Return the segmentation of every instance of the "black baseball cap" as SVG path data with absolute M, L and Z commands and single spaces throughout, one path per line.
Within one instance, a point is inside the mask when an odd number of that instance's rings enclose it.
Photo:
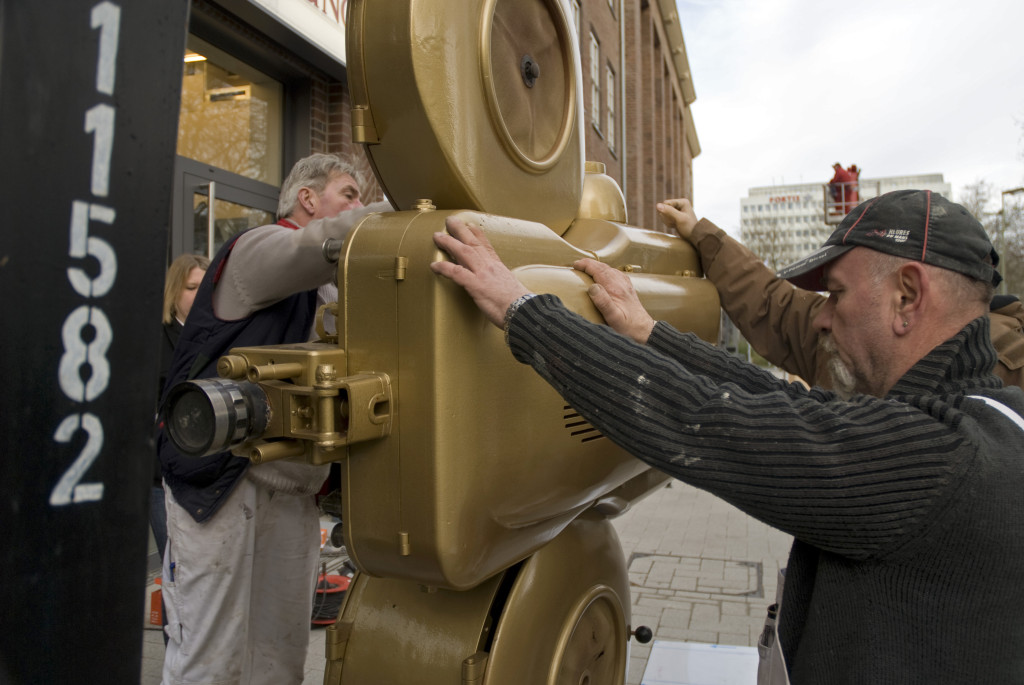
M 963 207 L 927 190 L 901 190 L 887 193 L 860 204 L 847 215 L 821 248 L 803 259 L 781 270 L 777 276 L 807 290 L 823 290 L 824 267 L 853 248 L 861 246 L 899 257 L 951 270 L 996 286 L 1003 280 L 996 268 L 1000 259 L 981 224 Z

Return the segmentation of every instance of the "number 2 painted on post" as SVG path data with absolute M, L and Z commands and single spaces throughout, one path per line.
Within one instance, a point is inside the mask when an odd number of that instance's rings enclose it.
M 98 456 L 103 443 L 103 427 L 98 418 L 90 413 L 68 415 L 58 427 L 53 438 L 59 443 L 68 443 L 79 428 L 88 434 L 87 442 L 72 465 L 65 472 L 51 493 L 50 504 L 56 506 L 88 501 L 97 501 L 103 498 L 104 483 L 78 483 Z

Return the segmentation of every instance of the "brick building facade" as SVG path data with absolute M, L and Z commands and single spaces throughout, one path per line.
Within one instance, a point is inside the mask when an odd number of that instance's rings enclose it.
M 183 252 L 210 252 L 237 231 L 273 220 L 278 187 L 296 159 L 314 152 L 336 152 L 354 161 L 364 177 L 363 197 L 372 201 L 383 197 L 361 146 L 353 142 L 345 49 L 345 2 L 340 0 L 191 0 L 183 88 L 191 99 L 182 101 L 169 259 Z M 617 180 L 625 195 L 629 224 L 658 229 L 654 203 L 667 197 L 693 196 L 692 160 L 700 150 L 689 107 L 695 98 L 674 0 L 560 0 L 571 13 L 580 42 L 586 159 L 603 163 L 608 174 Z
M 673 197 L 693 198 L 693 160 L 701 151 L 689 107 L 695 97 L 675 0 L 571 0 L 579 36 L 583 79 L 587 159 L 604 163 L 607 173 L 617 180 L 625 193 L 629 224 L 655 229 L 659 224 L 654 207 L 657 201 Z

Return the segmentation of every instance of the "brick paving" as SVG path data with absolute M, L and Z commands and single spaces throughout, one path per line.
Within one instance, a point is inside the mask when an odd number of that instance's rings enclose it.
M 675 481 L 670 486 L 657 491 L 613 521 L 627 559 L 632 591 L 632 626 L 645 625 L 653 629 L 654 639 L 755 647 L 763 625 L 766 606 L 773 601 L 779 567 L 785 564 L 792 538 L 757 521 L 712 495 Z M 640 685 L 653 642 L 643 645 L 633 641 L 626 685 Z
M 653 630 L 655 639 L 755 647 L 763 622 L 766 606 L 773 601 L 778 568 L 785 563 L 792 538 L 749 517 L 732 506 L 704 492 L 677 482 L 658 490 L 613 521 L 627 560 L 632 590 L 632 626 L 645 625 Z M 141 685 L 159 685 L 164 644 L 159 630 L 145 630 Z M 324 664 L 324 629 L 316 628 L 310 631 L 310 648 L 303 685 L 322 685 Z M 653 642 L 643 645 L 632 640 L 626 685 L 640 685 Z

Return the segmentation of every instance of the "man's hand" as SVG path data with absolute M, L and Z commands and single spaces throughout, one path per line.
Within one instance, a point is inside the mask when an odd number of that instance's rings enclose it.
M 656 208 L 665 226 L 670 228 L 674 228 L 681 238 L 689 241 L 693 228 L 698 221 L 698 219 L 689 200 L 682 197 L 682 199 L 669 199 L 657 204 Z
M 655 322 L 641 304 L 629 278 L 626 274 L 608 265 L 585 257 L 572 264 L 574 268 L 587 274 L 595 281 L 588 291 L 592 301 L 607 322 L 616 332 L 631 338 L 642 345 L 646 343 L 654 326 Z
M 503 328 L 505 315 L 509 306 L 520 297 L 530 292 L 501 261 L 489 241 L 479 227 L 468 223 L 455 215 L 446 219 L 447 233 L 434 233 L 434 243 L 451 257 L 452 261 L 440 261 L 431 263 L 431 268 L 435 273 L 445 276 L 464 288 L 487 318 L 499 328 Z

